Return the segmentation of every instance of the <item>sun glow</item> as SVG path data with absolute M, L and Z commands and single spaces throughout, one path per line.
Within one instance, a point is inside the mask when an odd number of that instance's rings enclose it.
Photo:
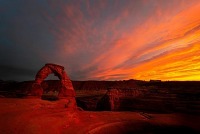
M 107 51 L 93 62 L 89 65 L 99 64 L 97 69 L 91 73 L 98 79 L 135 79 L 148 80 L 152 79 L 171 80 L 200 80 L 200 19 L 197 13 L 200 12 L 200 4 L 197 4 L 172 16 L 168 16 L 167 22 L 166 19 L 156 22 L 152 17 L 138 27 L 134 29 L 128 34 L 121 39 L 117 40 L 113 45 L 112 49 Z

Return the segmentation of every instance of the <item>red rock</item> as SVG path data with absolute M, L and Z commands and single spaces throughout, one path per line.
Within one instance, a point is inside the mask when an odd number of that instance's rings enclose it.
M 68 102 L 65 107 L 71 107 L 69 108 L 76 106 L 75 93 L 73 86 L 71 81 L 64 70 L 64 67 L 59 65 L 48 63 L 49 64 L 45 64 L 45 66 L 40 69 L 36 75 L 35 80 L 35 82 L 33 84 L 31 94 L 32 95 L 41 97 L 43 93 L 43 89 L 41 84 L 48 75 L 53 73 L 56 76 L 60 79 L 61 86 L 59 90 L 58 97 L 58 98 L 62 98 L 63 97 L 68 99 Z

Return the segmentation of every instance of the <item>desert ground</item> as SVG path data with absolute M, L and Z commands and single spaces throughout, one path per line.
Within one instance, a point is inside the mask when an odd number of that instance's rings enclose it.
M 164 134 L 170 133 L 193 134 L 200 134 L 200 113 L 200 97 L 199 82 L 145 82 L 129 80 L 130 81 L 117 81 L 113 82 L 99 81 L 87 81 L 83 82 L 73 81 L 73 85 L 76 92 L 76 96 L 77 108 L 69 108 L 65 107 L 66 102 L 65 98 L 56 99 L 50 94 L 53 99 L 48 98 L 48 93 L 52 93 L 51 89 L 58 87 L 59 81 L 45 81 L 42 83 L 44 90 L 47 90 L 47 99 L 26 95 L 30 89 L 32 82 L 22 82 L 18 83 L 14 82 L 8 82 L 2 81 L 0 89 L 0 132 L 3 134 L 134 134 Z M 109 88 L 119 91 L 117 95 L 118 99 L 114 98 L 113 105 L 113 110 L 110 104 L 110 93 L 108 93 Z
M 25 98 L 21 99 L 11 98 L 0 98 L 0 130 L 2 134 L 88 134 L 109 134 L 114 133 L 118 134 L 131 133 L 154 133 L 158 134 L 162 133 L 173 133 L 171 132 L 194 134 L 200 133 L 200 116 L 194 115 L 176 113 L 166 114 L 161 114 L 138 112 L 126 112 L 96 111 L 92 111 L 70 110 L 64 107 L 64 99 L 62 100 L 54 101 L 42 100 L 38 98 Z

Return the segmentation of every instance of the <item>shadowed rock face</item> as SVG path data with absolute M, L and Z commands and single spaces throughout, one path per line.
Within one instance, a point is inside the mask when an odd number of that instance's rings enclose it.
M 143 121 L 123 121 L 121 122 L 117 122 L 105 124 L 96 128 L 93 129 L 89 131 L 89 134 L 108 134 L 106 133 L 113 134 L 168 134 L 173 133 L 190 134 L 198 134 L 198 132 L 189 127 L 176 125 L 153 124 Z
M 73 87 L 76 92 L 76 101 L 78 106 L 85 110 L 94 111 L 108 111 L 112 110 L 117 111 L 137 111 L 161 113 L 173 113 L 173 112 L 198 114 L 199 116 L 200 110 L 200 81 L 185 81 L 181 82 L 175 81 L 157 82 L 153 82 L 130 80 L 125 80 L 123 81 L 72 81 Z M 0 81 L 0 97 L 7 97 L 18 98 L 29 96 L 32 89 L 32 86 L 35 81 L 14 82 L 10 81 Z M 41 84 L 42 90 L 44 90 L 43 94 L 50 90 L 54 95 L 56 89 L 58 95 L 62 86 L 61 81 L 57 80 L 44 80 Z M 72 90 L 65 90 L 69 93 L 68 91 L 74 91 Z
M 131 105 L 134 100 L 138 98 L 140 98 L 145 95 L 146 91 L 141 89 L 140 90 L 136 89 L 122 89 L 110 88 L 105 95 L 101 98 L 97 104 L 97 110 L 101 110 L 100 111 L 104 110 L 119 111 L 126 110 L 126 107 L 130 109 L 128 110 L 131 110 L 132 105 Z
M 75 92 L 71 81 L 64 70 L 64 67 L 59 65 L 53 64 L 45 64 L 45 66 L 40 69 L 36 75 L 35 80 L 32 87 L 31 94 L 31 95 L 36 96 L 42 97 L 42 99 L 52 99 L 52 96 L 48 98 L 48 95 L 45 96 L 43 92 L 44 92 L 44 90 L 42 86 L 42 83 L 47 76 L 52 73 L 60 79 L 60 84 L 59 91 L 54 92 L 57 94 L 58 98 L 55 99 L 57 99 L 63 97 L 67 99 L 68 104 L 66 104 L 66 107 L 76 107 Z M 52 94 L 53 94 L 52 90 L 51 92 L 48 92 Z

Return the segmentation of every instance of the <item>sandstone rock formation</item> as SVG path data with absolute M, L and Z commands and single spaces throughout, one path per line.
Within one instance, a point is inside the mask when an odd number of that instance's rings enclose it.
M 77 106 L 82 108 L 88 111 L 103 111 L 107 110 L 122 111 L 133 111 L 154 112 L 169 113 L 174 112 L 198 114 L 200 113 L 200 81 L 177 81 L 155 82 L 144 81 L 126 80 L 123 81 L 72 81 L 73 87 L 76 92 L 76 100 Z M 32 89 L 33 81 L 16 82 L 10 81 L 0 81 L 0 97 L 19 98 L 26 97 L 31 95 L 30 92 Z M 60 80 L 46 80 L 42 82 L 41 87 L 44 91 L 43 95 L 50 89 L 55 89 L 59 92 L 62 86 Z M 68 99 L 62 99 L 61 102 L 65 101 L 66 106 L 68 107 Z M 114 94 L 117 88 L 118 93 Z M 114 100 L 114 102 L 111 101 Z
M 107 92 L 99 101 L 97 105 L 97 109 L 101 111 L 102 110 L 116 111 L 127 110 L 124 107 L 132 107 L 132 100 L 134 103 L 134 99 L 139 98 L 140 98 L 145 95 L 145 91 L 141 89 L 139 90 L 135 88 L 131 89 L 132 88 L 128 89 L 124 88 L 124 89 L 109 88 Z M 128 106 L 127 105 L 128 103 Z
M 67 106 L 71 106 L 75 105 L 76 101 L 75 100 L 75 92 L 71 81 L 64 70 L 64 67 L 62 66 L 50 63 L 46 64 L 45 65 L 45 66 L 40 69 L 36 75 L 34 84 L 33 85 L 31 93 L 33 95 L 41 97 L 43 93 L 43 89 L 41 85 L 41 84 L 48 75 L 53 73 L 56 76 L 60 79 L 61 86 L 58 92 L 58 98 L 65 97 L 63 98 L 68 98 L 68 102 Z

